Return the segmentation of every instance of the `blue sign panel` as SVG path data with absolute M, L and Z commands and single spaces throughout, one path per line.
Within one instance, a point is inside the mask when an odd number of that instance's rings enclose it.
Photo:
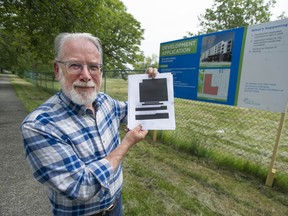
M 174 97 L 179 98 L 211 102 L 229 105 L 235 105 L 235 98 L 239 73 L 239 69 L 241 58 L 241 53 L 244 35 L 244 27 L 240 28 L 234 29 L 193 37 L 162 43 L 160 45 L 159 73 L 170 72 L 173 74 L 174 84 Z

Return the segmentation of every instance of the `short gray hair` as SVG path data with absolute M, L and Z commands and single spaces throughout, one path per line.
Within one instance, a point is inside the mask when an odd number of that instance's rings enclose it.
M 64 42 L 68 40 L 69 39 L 78 39 L 80 38 L 85 39 L 92 42 L 95 45 L 99 52 L 100 56 L 100 62 L 102 65 L 103 61 L 103 53 L 101 44 L 100 39 L 96 37 L 89 33 L 60 33 L 55 39 L 54 43 L 55 55 L 55 59 L 61 60 L 60 59 Z

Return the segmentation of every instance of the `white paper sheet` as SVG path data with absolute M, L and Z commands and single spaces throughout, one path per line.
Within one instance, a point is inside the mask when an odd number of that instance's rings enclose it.
M 175 125 L 174 100 L 173 79 L 172 73 L 158 73 L 155 79 L 149 78 L 147 74 L 133 75 L 128 75 L 128 128 L 132 129 L 138 125 L 142 125 L 143 129 L 148 130 L 175 130 L 176 126 Z

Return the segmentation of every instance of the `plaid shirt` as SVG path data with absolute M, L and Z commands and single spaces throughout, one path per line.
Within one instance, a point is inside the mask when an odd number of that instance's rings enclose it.
M 127 110 L 127 103 L 114 100 L 104 93 L 99 93 L 93 105 L 96 111 L 96 116 L 93 116 L 92 111 L 82 106 L 77 105 L 67 98 L 63 93 L 59 92 L 34 111 L 28 115 L 21 125 L 21 129 L 26 153 L 26 158 L 32 169 L 34 177 L 41 183 L 48 187 L 48 195 L 53 207 L 53 211 L 54 215 L 90 215 L 102 211 L 112 203 L 121 190 L 123 181 L 121 164 L 115 172 L 111 165 L 105 157 L 120 144 L 119 127 L 121 122 L 126 122 Z

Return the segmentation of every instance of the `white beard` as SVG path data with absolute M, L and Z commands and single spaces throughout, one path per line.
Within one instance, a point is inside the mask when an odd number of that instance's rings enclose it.
M 75 103 L 79 105 L 91 105 L 97 97 L 98 93 L 96 90 L 90 93 L 86 92 L 79 92 L 75 90 L 74 85 L 81 86 L 94 86 L 95 90 L 96 89 L 96 85 L 91 81 L 87 82 L 75 81 L 71 87 L 67 87 L 66 81 L 61 70 L 59 72 L 60 78 L 60 82 L 63 93 L 68 97 Z

